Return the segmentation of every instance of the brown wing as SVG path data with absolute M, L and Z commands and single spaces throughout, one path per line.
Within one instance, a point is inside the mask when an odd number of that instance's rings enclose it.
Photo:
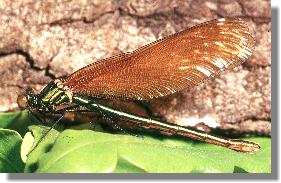
M 139 49 L 131 53 L 123 54 L 105 59 L 87 66 L 75 72 L 63 81 L 63 85 L 70 87 L 74 93 L 76 93 L 98 97 L 111 98 L 124 98 L 129 99 L 144 100 L 167 95 L 183 89 L 197 84 L 210 77 L 218 74 L 225 69 L 230 69 L 240 64 L 246 60 L 251 56 L 254 49 L 254 39 L 250 34 L 247 25 L 242 21 L 238 19 L 217 19 L 201 24 L 154 42 Z

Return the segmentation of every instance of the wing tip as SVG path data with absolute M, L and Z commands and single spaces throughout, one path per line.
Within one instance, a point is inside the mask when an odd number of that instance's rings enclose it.
M 241 64 L 246 61 L 250 58 L 251 58 L 255 50 L 255 39 L 252 35 L 249 30 L 249 28 L 246 22 L 242 20 L 238 20 L 245 26 L 246 29 L 244 33 L 246 33 L 248 35 L 244 43 L 242 48 L 241 48 L 239 52 L 236 56 L 238 60 L 238 61 L 234 63 L 232 67 L 236 67 L 236 66 Z

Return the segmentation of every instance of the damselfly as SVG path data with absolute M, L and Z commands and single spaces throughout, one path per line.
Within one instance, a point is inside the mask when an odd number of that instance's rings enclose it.
M 250 33 L 246 23 L 238 19 L 223 18 L 206 22 L 161 39 L 140 48 L 130 53 L 125 53 L 98 61 L 83 68 L 64 78 L 55 80 L 51 82 L 39 93 L 35 94 L 32 89 L 28 89 L 25 95 L 19 96 L 18 101 L 19 106 L 26 109 L 35 114 L 37 113 L 42 114 L 46 113 L 61 114 L 61 116 L 57 122 L 63 117 L 64 112 L 74 110 L 78 107 L 83 107 L 90 111 L 100 112 L 118 119 L 128 121 L 123 125 L 131 125 L 143 130 L 151 129 L 159 132 L 165 134 L 182 136 L 226 147 L 241 152 L 256 152 L 260 147 L 257 143 L 236 139 L 229 139 L 216 137 L 205 133 L 188 129 L 187 127 L 148 118 L 120 111 L 101 104 L 96 99 L 101 98 L 139 100 L 147 100 L 171 94 L 188 87 L 192 87 L 205 80 L 213 77 L 225 70 L 234 68 L 248 59 L 252 54 L 254 50 L 254 40 Z

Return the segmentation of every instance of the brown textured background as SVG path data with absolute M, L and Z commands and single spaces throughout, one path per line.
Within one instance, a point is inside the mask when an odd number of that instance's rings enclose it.
M 195 88 L 188 89 L 176 94 L 151 101 L 143 110 L 156 116 L 164 118 L 170 122 L 194 126 L 207 131 L 217 129 L 232 133 L 248 133 L 266 135 L 270 135 L 271 95 L 271 13 L 270 0 L 183 0 L 179 1 L 171 0 L 140 0 L 120 1 L 111 0 L 61 1 L 57 3 L 52 3 L 45 1 L 18 1 L 0 0 L 0 111 L 13 111 L 17 110 L 16 98 L 18 94 L 23 92 L 26 87 L 34 87 L 38 89 L 54 78 L 64 76 L 82 67 L 99 59 L 123 52 L 131 51 L 139 47 L 162 37 L 199 23 L 216 18 L 225 17 L 239 17 L 248 22 L 250 29 L 256 40 L 256 49 L 253 56 L 245 63 L 234 71 L 224 72 L 221 76 Z

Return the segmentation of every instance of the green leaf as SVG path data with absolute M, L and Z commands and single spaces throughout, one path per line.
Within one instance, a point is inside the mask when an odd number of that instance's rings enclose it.
M 28 133 L 28 126 L 33 124 L 32 120 L 31 120 L 29 115 L 27 111 L 24 111 L 20 112 L 16 112 L 0 113 L 0 128 L 2 128 L 14 130 L 16 131 L 23 136 L 27 131 Z M 35 121 L 34 119 L 33 121 Z
M 21 150 L 25 152 L 22 152 L 23 156 L 27 156 L 26 163 L 24 170 L 24 172 L 33 172 L 37 169 L 38 165 L 38 159 L 43 155 L 50 150 L 59 133 L 57 130 L 53 129 L 52 130 L 48 132 L 49 128 L 50 127 L 40 126 L 35 126 L 35 125 L 29 127 L 33 134 L 34 138 L 30 138 L 30 136 L 29 135 L 25 135 L 22 145 Z M 34 144 L 31 148 L 30 144 L 32 143 Z M 28 152 L 27 154 L 25 153 Z
M 15 131 L 7 129 L 0 129 L 0 172 L 3 173 L 3 172 L 8 173 L 23 172 L 24 164 L 21 159 L 20 156 L 20 147 L 22 140 L 20 134 Z
M 21 112 L 15 112 L 17 113 L 12 112 L 9 112 L 5 113 L 0 113 L 0 128 L 8 128 L 12 123 L 16 121 L 19 116 L 20 116 Z
M 34 142 L 34 138 L 31 132 L 29 132 L 25 134 L 24 139 L 21 146 L 21 157 L 24 163 L 26 163 L 26 161 L 30 152 L 32 148 L 32 146 Z
M 260 143 L 261 147 L 260 151 L 254 154 L 249 154 L 237 152 L 224 148 L 204 143 L 200 143 L 190 140 L 179 138 L 173 138 L 169 137 L 161 139 L 154 138 L 150 136 L 144 136 L 143 138 L 126 135 L 122 135 L 103 133 L 87 130 L 66 130 L 57 135 L 57 140 L 51 139 L 47 141 L 53 145 L 48 153 L 46 150 L 36 155 L 32 153 L 34 157 L 33 162 L 37 164 L 31 171 L 40 172 L 113 172 L 117 173 L 130 172 L 149 172 L 147 173 L 168 172 L 203 173 L 217 172 L 221 173 L 246 172 L 259 173 L 271 173 L 271 151 L 270 138 L 254 138 L 246 139 Z M 26 172 L 30 172 L 30 169 L 26 169 Z

